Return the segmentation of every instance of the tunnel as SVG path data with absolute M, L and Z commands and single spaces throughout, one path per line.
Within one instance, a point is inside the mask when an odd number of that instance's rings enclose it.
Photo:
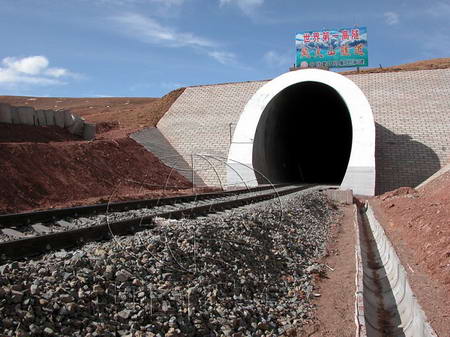
M 309 183 L 325 185 L 337 185 L 342 189 L 351 189 L 355 194 L 371 196 L 375 194 L 375 123 L 370 103 L 360 88 L 349 78 L 335 72 L 316 69 L 305 69 L 285 73 L 266 83 L 259 88 L 248 101 L 240 115 L 231 140 L 226 164 L 227 182 L 228 186 L 253 186 L 270 183 Z
M 323 83 L 308 81 L 292 85 L 278 93 L 269 103 L 264 110 L 259 120 L 253 144 L 253 156 L 252 160 L 256 175 L 259 184 L 267 183 L 267 179 L 274 183 L 311 183 L 340 185 L 344 177 L 350 157 L 352 141 L 352 125 L 350 116 L 347 106 L 335 89 Z

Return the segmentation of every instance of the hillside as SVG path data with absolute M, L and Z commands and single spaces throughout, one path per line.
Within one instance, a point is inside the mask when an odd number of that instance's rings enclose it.
M 139 129 L 148 126 L 155 126 L 164 114 L 184 90 L 183 88 L 171 92 L 160 98 L 111 97 L 103 98 L 66 98 L 44 97 L 8 96 L 0 96 L 0 102 L 9 104 L 13 106 L 30 106 L 36 109 L 54 109 L 52 110 L 64 109 L 69 110 L 75 114 L 84 118 L 88 121 L 98 124 L 97 132 L 101 138 L 119 138 Z
M 182 190 L 192 186 L 185 178 L 173 171 L 168 182 L 167 179 L 171 170 L 132 139 L 128 138 L 128 134 L 143 127 L 155 125 L 184 89 L 179 89 L 168 94 L 161 98 L 62 98 L 1 96 L 0 101 L 15 106 L 31 106 L 37 109 L 67 109 L 97 124 L 97 139 L 90 142 L 84 141 L 55 126 L 44 127 L 4 124 L 0 124 L 0 161 L 1 165 L 0 186 L 0 213 L 20 212 L 29 210 L 68 206 L 78 204 L 87 204 L 107 201 L 112 196 L 115 200 L 122 199 L 168 195 L 184 193 Z M 165 189 L 166 181 L 169 188 Z
M 359 72 L 355 70 L 349 71 L 341 72 L 342 75 L 361 74 L 368 73 L 379 73 L 390 72 L 407 71 L 426 70 L 443 69 L 450 68 L 450 58 L 434 58 L 436 59 L 425 60 L 402 64 L 394 66 L 373 68 L 361 68 Z

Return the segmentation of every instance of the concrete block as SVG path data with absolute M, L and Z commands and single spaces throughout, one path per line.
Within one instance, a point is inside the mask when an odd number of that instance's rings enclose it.
M 27 125 L 33 125 L 35 124 L 34 119 L 35 121 L 35 112 L 34 108 L 30 107 L 17 107 L 16 109 L 19 116 L 20 124 Z
M 95 139 L 96 133 L 96 124 L 90 123 L 86 123 L 84 124 L 83 139 L 87 140 L 91 140 Z
M 69 128 L 75 123 L 76 119 L 74 115 L 69 111 L 64 111 L 65 115 L 65 118 L 64 127 L 68 129 Z
M 46 123 L 47 126 L 51 126 L 55 125 L 55 112 L 52 110 L 44 110 L 45 117 Z
M 25 236 L 25 234 L 16 230 L 8 228 L 4 229 L 2 229 L 2 233 L 10 237 L 18 239 L 26 237 Z
M 64 220 L 60 220 L 56 222 L 56 224 L 62 227 L 69 228 L 67 229 L 72 229 L 76 227 L 75 224 L 68 222 Z
M 55 125 L 56 125 L 61 128 L 64 128 L 65 122 L 65 111 L 63 110 L 58 110 L 54 112 L 55 120 Z
M 70 133 L 80 136 L 83 136 L 83 133 L 85 121 L 84 119 L 77 116 L 75 116 L 75 120 L 72 126 L 68 129 Z
M 36 223 L 38 224 L 31 225 L 32 228 L 36 233 L 41 234 L 51 233 L 52 231 L 49 227 L 45 226 L 40 223 Z
M 20 117 L 18 111 L 16 107 L 11 107 L 11 118 L 12 124 L 17 125 L 21 124 Z
M 36 121 L 35 121 L 37 126 L 45 126 L 47 125 L 46 121 L 45 110 L 36 110 L 36 114 L 35 112 L 36 117 Z
M 331 200 L 340 203 L 349 205 L 353 204 L 353 194 L 352 190 L 331 190 L 331 189 L 325 191 L 325 195 Z
M 12 122 L 11 110 L 11 106 L 9 104 L 1 103 L 0 104 L 0 123 L 4 123 L 11 124 Z

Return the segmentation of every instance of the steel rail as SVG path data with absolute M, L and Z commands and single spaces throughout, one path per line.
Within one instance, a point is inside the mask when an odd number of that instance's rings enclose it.
M 195 217 L 242 206 L 261 201 L 272 199 L 284 195 L 315 187 L 318 185 L 302 185 L 288 186 L 281 190 L 273 189 L 259 194 L 235 198 L 229 193 L 222 193 L 222 197 L 228 196 L 227 200 L 216 200 L 212 199 L 210 203 L 192 206 L 192 204 L 183 206 L 183 205 L 174 210 L 162 210 L 151 215 L 112 222 L 107 222 L 102 224 L 60 232 L 53 233 L 8 241 L 0 243 L 0 263 L 11 260 L 34 256 L 55 250 L 64 249 L 82 245 L 87 242 L 109 239 L 113 236 L 118 235 L 130 234 L 147 229 L 154 223 L 154 218 L 159 217 L 177 219 L 184 217 Z M 246 191 L 250 194 L 256 191 Z
M 165 205 L 170 205 L 182 202 L 197 201 L 221 197 L 225 195 L 236 195 L 253 191 L 261 191 L 274 188 L 270 185 L 263 185 L 248 189 L 245 188 L 225 191 L 204 193 L 188 195 L 150 199 L 136 200 L 97 204 L 93 205 L 54 209 L 30 212 L 5 214 L 0 215 L 0 229 L 5 228 L 11 225 L 26 225 L 32 223 L 53 221 L 69 217 L 77 217 L 108 212 L 119 212 L 142 208 L 148 208 Z M 286 186 L 286 184 L 279 184 L 275 187 Z

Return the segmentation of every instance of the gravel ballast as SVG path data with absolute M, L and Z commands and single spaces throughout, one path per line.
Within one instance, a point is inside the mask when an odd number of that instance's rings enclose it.
M 319 192 L 296 194 L 282 198 L 282 213 L 279 201 L 268 202 L 206 218 L 174 220 L 156 219 L 154 227 L 132 236 L 117 237 L 110 241 L 91 243 L 77 250 L 56 252 L 33 259 L 0 266 L 0 336 L 219 336 L 269 336 L 290 335 L 312 319 L 312 297 L 321 295 L 314 292 L 314 278 L 324 273 L 324 268 L 316 262 L 324 253 L 330 225 L 337 213 L 336 208 Z

